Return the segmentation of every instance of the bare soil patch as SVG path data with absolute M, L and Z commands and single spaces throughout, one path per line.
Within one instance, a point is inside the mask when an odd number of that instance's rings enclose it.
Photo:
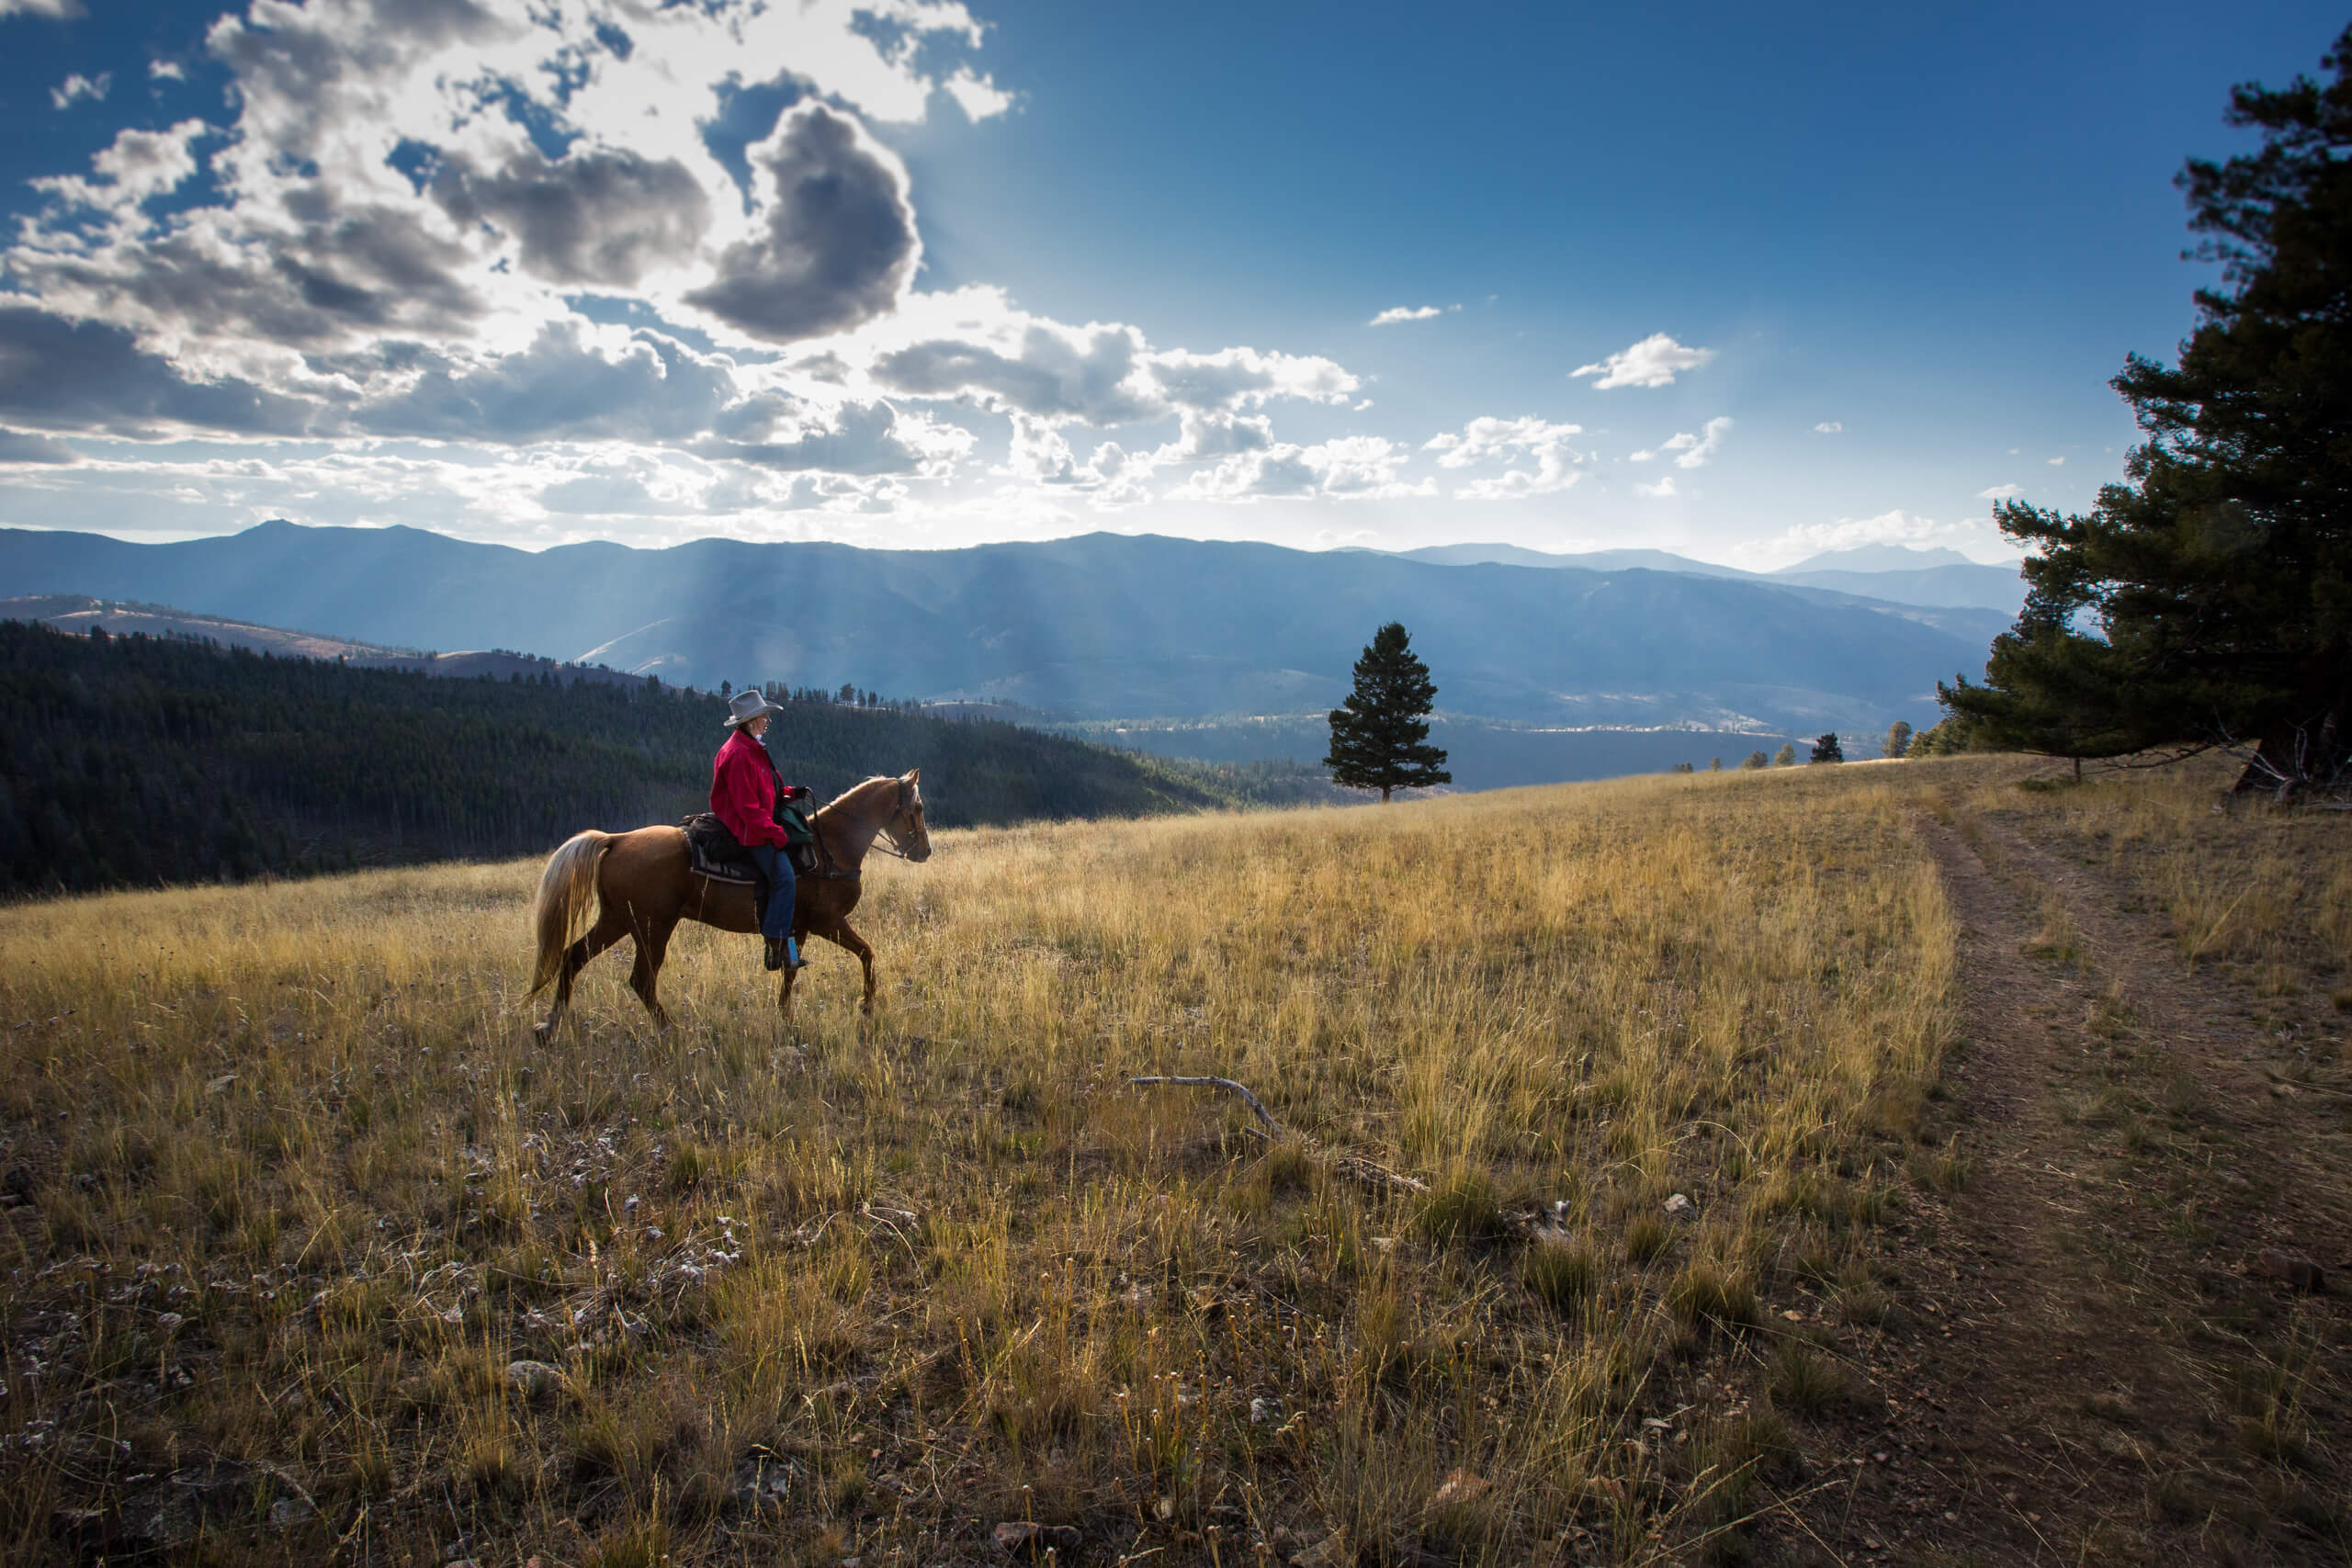
M 2138 866 L 2056 818 L 1994 809 L 1948 790 L 1940 819 L 1921 818 L 1962 928 L 1962 1027 L 1945 1076 L 1961 1118 L 1951 1156 L 1966 1187 L 1947 1200 L 1922 1190 L 1912 1226 L 1881 1235 L 1882 1270 L 1898 1285 L 1882 1332 L 1855 1345 L 1872 1376 L 1870 1416 L 1849 1426 L 1850 1485 L 1805 1500 L 1812 1541 L 1792 1544 L 1792 1560 L 1926 1562 L 2345 1562 L 2352 1553 L 2346 1507 L 2352 1309 L 2341 1268 L 2352 1251 L 2346 1212 L 2346 1105 L 2329 1067 L 2342 1032 L 2322 986 L 2288 1007 L 2246 974 L 2183 964 L 2185 940 Z M 2264 1253 L 2319 1261 L 2335 1279 L 2328 1293 L 2303 1292 L 2265 1271 Z

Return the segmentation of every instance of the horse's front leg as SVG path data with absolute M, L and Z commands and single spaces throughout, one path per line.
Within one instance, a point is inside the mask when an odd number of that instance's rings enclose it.
M 780 1014 L 788 1021 L 792 1014 L 792 1000 L 797 972 L 794 967 L 787 965 L 782 972 L 778 1000 Z
M 864 1014 L 871 1016 L 876 989 L 873 948 L 844 921 L 839 923 L 836 933 L 829 933 L 836 943 L 857 956 L 863 967 L 864 987 L 860 1011 Z

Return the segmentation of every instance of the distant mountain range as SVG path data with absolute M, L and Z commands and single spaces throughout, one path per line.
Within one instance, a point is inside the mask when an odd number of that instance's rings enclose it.
M 558 675 L 568 682 L 576 680 L 641 684 L 646 676 L 600 666 L 573 664 L 544 657 L 502 650 L 443 652 L 387 648 L 331 636 L 254 624 L 186 611 L 166 605 L 65 594 L 0 598 L 0 621 L 39 622 L 71 635 L 86 635 L 94 626 L 111 635 L 132 635 L 207 641 L 219 647 L 339 662 L 353 668 L 403 671 L 447 678 Z
M 1309 553 L 1261 545 L 1104 535 L 932 552 L 707 540 L 651 551 L 597 542 L 532 553 L 407 529 L 309 528 L 274 522 L 232 536 L 153 546 L 71 533 L 0 530 L 0 595 L 76 593 L 161 603 L 265 626 L 321 627 L 390 649 L 506 649 L 714 689 L 722 678 L 828 686 L 847 681 L 893 695 L 1012 701 L 1069 718 L 1314 713 L 1345 694 L 1351 661 L 1381 622 L 1401 618 L 1436 674 L 1443 710 L 1549 727 L 1671 727 L 1764 734 L 1933 721 L 1933 682 L 1978 668 L 2005 615 L 1981 608 L 1925 608 L 1766 579 L 1634 569 L 1441 564 L 1363 552 Z
M 1625 549 L 1555 554 L 1504 544 L 1459 544 L 1395 552 L 1399 558 L 1442 565 L 1505 564 L 1534 568 L 1600 570 L 1650 570 L 1821 588 L 1877 600 L 1929 607 L 1982 607 L 2013 619 L 2024 604 L 2025 584 L 2016 566 L 1982 566 L 1950 549 L 1876 545 L 1825 553 L 1770 573 L 1752 573 L 1659 550 Z

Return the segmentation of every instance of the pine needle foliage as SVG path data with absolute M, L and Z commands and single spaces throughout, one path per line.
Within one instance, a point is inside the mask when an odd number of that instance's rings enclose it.
M 2002 531 L 2027 547 L 2030 598 L 2016 627 L 1996 642 L 1983 687 L 1960 681 L 1942 699 L 1993 743 L 2080 758 L 2115 755 L 2163 746 L 2230 745 L 2250 761 L 2240 788 L 2326 786 L 2352 778 L 2352 27 L 2323 59 L 2326 80 L 2300 77 L 2281 90 L 2244 84 L 2233 90 L 2228 123 L 2260 133 L 2260 149 L 2218 163 L 2192 159 L 2180 176 L 2201 259 L 2222 264 L 2222 286 L 2197 292 L 2199 322 L 2173 367 L 2134 355 L 2110 384 L 2132 406 L 2148 439 L 2129 456 L 2126 483 L 2105 486 L 2091 514 L 2066 516 L 2014 500 L 1996 511 Z
M 1336 782 L 1350 788 L 1378 789 L 1385 804 L 1397 787 L 1420 787 L 1451 783 L 1444 750 L 1427 743 L 1428 719 L 1437 690 L 1423 661 L 1411 651 L 1407 627 L 1394 621 L 1382 626 L 1353 667 L 1354 687 L 1341 707 L 1329 713 L 1330 742 L 1325 763 Z

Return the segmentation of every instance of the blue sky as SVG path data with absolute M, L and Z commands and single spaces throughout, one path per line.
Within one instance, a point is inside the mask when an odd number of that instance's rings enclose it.
M 265 518 L 416 525 L 528 547 L 597 536 L 653 545 L 712 534 L 924 547 L 1115 528 L 1324 547 L 1500 540 L 1555 550 L 1648 545 L 1754 567 L 1867 541 L 1933 543 L 1998 559 L 1993 494 L 2080 509 L 2117 473 L 2134 430 L 2106 382 L 2131 350 L 2167 356 L 2192 322 L 2177 167 L 2244 144 L 2221 123 L 2229 85 L 2312 71 L 2344 18 L 2317 6 L 1571 6 L 789 5 L 504 6 L 474 0 L 266 0 L 243 7 L 0 0 L 0 523 L 160 538 L 232 531 Z

